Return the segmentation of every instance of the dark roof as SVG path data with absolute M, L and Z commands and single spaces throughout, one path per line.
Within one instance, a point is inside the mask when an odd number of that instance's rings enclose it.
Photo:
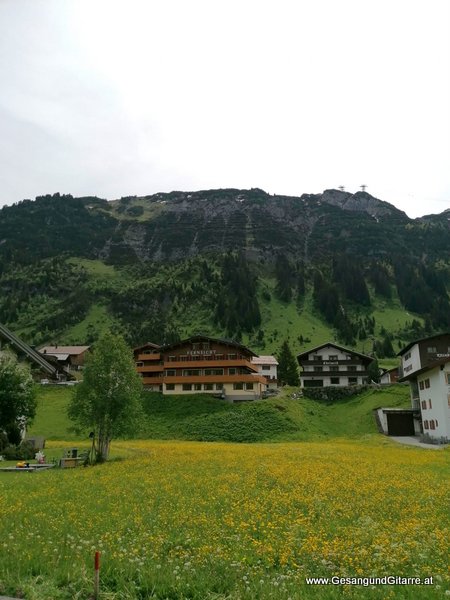
M 418 375 L 450 362 L 450 357 L 446 357 L 432 362 L 418 370 L 412 372 L 412 373 L 402 377 L 397 381 L 401 382 L 408 381 L 412 379 L 415 379 Z
M 245 346 L 233 340 L 217 338 L 215 338 L 205 335 L 195 335 L 180 341 L 165 345 L 161 346 L 161 351 L 166 351 L 172 348 L 180 346 L 187 343 L 191 343 L 199 341 L 207 341 L 225 344 L 245 352 L 255 357 L 259 356 L 251 350 Z
M 407 352 L 410 348 L 416 344 L 430 340 L 433 340 L 437 338 L 446 336 L 450 337 L 450 333 L 448 332 L 445 332 L 437 334 L 436 335 L 418 339 L 411 342 L 397 353 L 397 356 L 400 356 Z
M 155 350 L 160 348 L 160 346 L 156 344 L 149 342 L 146 343 L 133 349 L 134 352 L 141 350 L 145 348 L 151 348 L 155 349 Z
M 399 366 L 394 367 L 389 369 L 383 369 L 381 374 L 383 375 L 387 373 L 396 372 L 394 371 L 399 371 Z
M 339 345 L 333 342 L 327 342 L 313 348 L 308 349 L 308 350 L 297 355 L 297 359 L 299 360 L 304 357 L 311 353 L 319 350 L 327 346 L 331 346 L 348 353 L 357 356 L 363 360 L 367 360 L 367 361 L 371 362 L 375 359 L 373 357 L 366 355 Z

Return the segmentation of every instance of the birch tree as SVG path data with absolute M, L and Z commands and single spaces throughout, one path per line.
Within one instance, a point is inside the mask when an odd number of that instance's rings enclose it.
M 139 376 L 136 371 L 131 351 L 127 346 L 122 336 L 107 333 L 100 338 L 93 351 L 88 358 L 85 366 L 83 382 L 78 385 L 71 400 L 68 411 L 69 417 L 81 428 L 92 430 L 93 440 L 94 458 L 95 462 L 102 462 L 108 459 L 111 440 L 115 438 L 133 434 L 136 430 L 142 410 L 141 400 L 142 384 Z

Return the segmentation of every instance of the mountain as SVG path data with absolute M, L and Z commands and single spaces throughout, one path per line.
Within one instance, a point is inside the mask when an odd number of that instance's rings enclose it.
M 0 209 L 0 321 L 31 343 L 59 342 L 76 343 L 93 342 L 101 330 L 111 326 L 125 334 L 132 345 L 150 340 L 161 342 L 198 331 L 241 339 L 260 351 L 273 352 L 287 336 L 298 352 L 312 343 L 336 339 L 365 351 L 376 349 L 378 354 L 389 354 L 409 338 L 450 327 L 448 288 L 450 277 L 450 212 L 413 219 L 397 208 L 364 192 L 352 194 L 337 189 L 294 197 L 271 195 L 257 188 L 249 190 L 227 189 L 191 192 L 161 193 L 143 197 L 130 196 L 109 202 L 97 197 L 74 198 L 69 195 L 42 196 Z

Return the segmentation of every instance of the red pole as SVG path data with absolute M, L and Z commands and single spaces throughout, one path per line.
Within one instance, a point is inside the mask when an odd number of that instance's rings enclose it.
M 94 570 L 94 597 L 96 600 L 99 596 L 99 586 L 100 578 L 99 580 L 100 564 L 100 552 L 96 550 L 95 554 L 94 565 L 95 572 Z

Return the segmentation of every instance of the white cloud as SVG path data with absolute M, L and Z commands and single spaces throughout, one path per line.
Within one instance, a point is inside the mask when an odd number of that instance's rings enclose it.
M 450 7 L 446 0 L 407 1 L 306 0 L 258 1 L 93 0 L 5 0 L 0 6 L 0 68 L 4 92 L 0 101 L 0 123 L 8 133 L 0 143 L 2 165 L 0 203 L 54 191 L 114 197 L 180 189 L 201 189 L 213 187 L 261 187 L 271 192 L 299 195 L 341 185 L 356 191 L 363 182 L 374 195 L 396 204 L 412 216 L 443 210 L 449 206 L 450 116 L 450 45 L 447 29 Z

